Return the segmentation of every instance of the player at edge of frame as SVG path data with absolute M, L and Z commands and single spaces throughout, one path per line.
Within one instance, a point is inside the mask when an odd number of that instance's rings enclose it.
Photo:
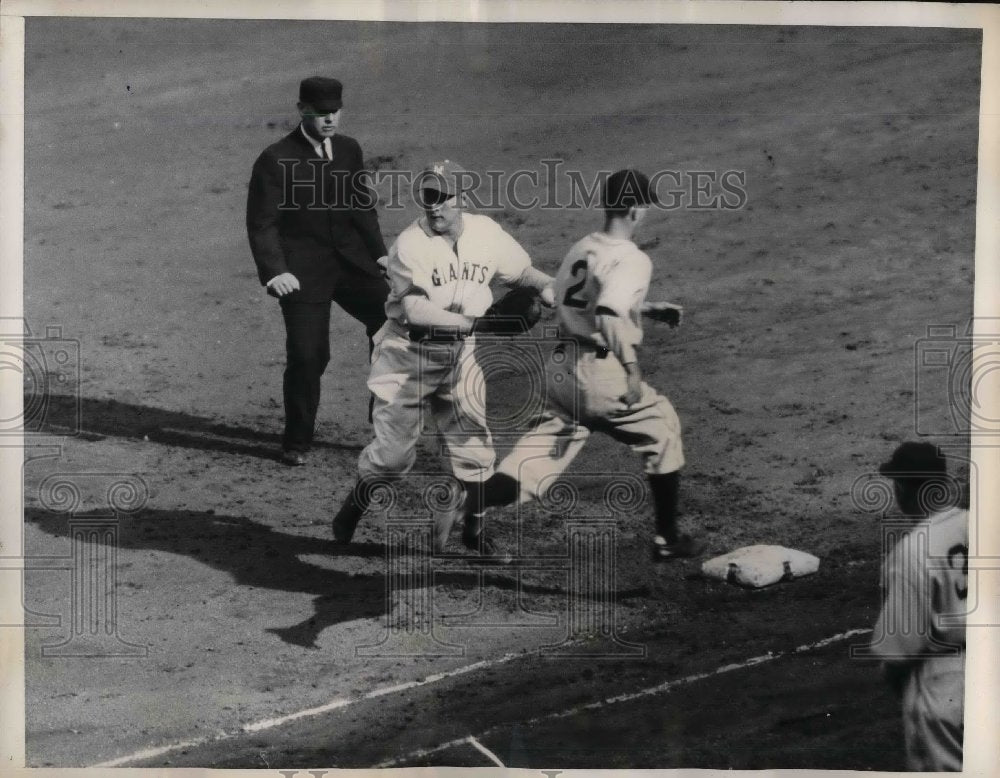
M 948 496 L 946 457 L 932 443 L 907 441 L 896 448 L 889 461 L 881 465 L 878 472 L 892 482 L 895 499 L 905 525 L 898 532 L 893 546 L 887 551 L 883 566 L 883 605 L 871 640 L 871 652 L 882 660 L 882 670 L 887 683 L 902 699 L 903 728 L 907 770 L 920 772 L 961 771 L 963 764 L 966 622 L 968 587 L 969 519 L 967 507 L 944 504 L 942 498 Z

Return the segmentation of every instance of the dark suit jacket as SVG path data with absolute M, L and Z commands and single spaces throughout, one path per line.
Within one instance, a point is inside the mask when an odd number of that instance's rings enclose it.
M 288 299 L 309 302 L 328 301 L 346 267 L 377 277 L 383 275 L 375 260 L 387 253 L 375 209 L 375 193 L 367 184 L 361 149 L 356 139 L 337 134 L 331 139 L 333 159 L 329 161 L 318 158 L 313 148 L 297 126 L 290 134 L 265 149 L 255 162 L 249 185 L 246 220 L 249 240 L 261 284 L 284 272 L 290 272 L 298 278 L 302 290 L 291 294 Z

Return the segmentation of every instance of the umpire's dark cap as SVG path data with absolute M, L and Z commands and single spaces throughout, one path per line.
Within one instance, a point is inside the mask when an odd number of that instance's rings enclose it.
M 659 201 L 651 187 L 649 178 L 639 171 L 632 169 L 624 169 L 616 172 L 609 176 L 605 184 L 602 200 L 603 207 L 607 209 L 623 210 L 631 206 L 646 206 L 658 204 Z
M 299 101 L 310 106 L 317 111 L 325 113 L 337 112 L 342 106 L 342 83 L 337 79 L 315 76 L 301 80 L 299 92 Z
M 947 474 L 947 464 L 945 456 L 933 444 L 925 442 L 903 442 L 893 453 L 889 461 L 879 466 L 879 473 L 884 476 L 892 478 L 909 476 L 916 477 L 930 477 Z
M 430 163 L 418 176 L 418 189 L 436 191 L 452 196 L 474 188 L 474 175 L 453 160 L 445 159 Z

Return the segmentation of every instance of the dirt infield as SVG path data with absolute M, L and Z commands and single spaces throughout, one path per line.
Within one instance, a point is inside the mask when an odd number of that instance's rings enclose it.
M 119 644 L 128 657 L 43 656 L 42 648 L 66 641 L 74 622 L 68 562 L 26 573 L 27 639 L 27 744 L 29 765 L 84 766 L 120 760 L 127 764 L 243 767 L 370 766 L 384 763 L 490 765 L 487 750 L 508 766 L 899 769 L 898 708 L 870 663 L 849 659 L 855 637 L 570 717 L 553 714 L 872 626 L 878 606 L 879 523 L 851 500 L 852 487 L 901 441 L 923 431 L 960 453 L 969 440 L 951 419 L 946 385 L 918 392 L 916 349 L 932 324 L 964 328 L 971 317 L 980 34 L 971 30 L 555 25 L 407 25 L 30 19 L 27 24 L 25 313 L 34 334 L 54 325 L 80 345 L 81 396 L 50 397 L 47 435 L 25 456 L 27 556 L 71 559 L 73 523 L 44 496 L 46 478 L 82 483 L 79 516 L 97 518 L 108 483 L 130 476 L 149 497 L 139 509 L 113 520 Z M 546 158 L 589 176 L 606 169 L 745 172 L 747 201 L 739 210 L 687 208 L 650 214 L 638 239 L 656 266 L 650 298 L 681 302 L 687 318 L 678 331 L 648 325 L 642 353 L 648 380 L 671 398 L 685 427 L 684 523 L 707 533 L 713 554 L 757 542 L 802 548 L 823 559 L 819 575 L 757 592 L 700 580 L 694 562 L 653 570 L 645 557 L 651 521 L 647 506 L 617 516 L 615 643 L 574 642 L 558 657 L 544 652 L 570 634 L 565 565 L 483 568 L 458 559 L 441 563 L 431 587 L 437 657 L 357 649 L 380 645 L 394 612 L 386 593 L 384 521 L 368 519 L 348 550 L 333 547 L 328 520 L 352 482 L 357 453 L 368 441 L 364 332 L 336 308 L 315 453 L 306 468 L 289 469 L 278 463 L 284 333 L 275 303 L 259 287 L 243 227 L 246 186 L 255 155 L 293 125 L 297 80 L 315 71 L 345 81 L 344 132 L 359 139 L 370 161 L 407 170 L 446 155 L 475 170 L 539 170 Z M 590 209 L 495 210 L 491 212 L 552 272 L 571 241 L 599 224 Z M 558 557 L 567 548 L 566 518 L 531 506 L 519 519 L 496 517 L 498 539 L 533 559 Z M 641 475 L 629 452 L 596 437 L 576 463 L 583 515 L 597 509 L 614 474 Z M 523 400 L 524 376 L 507 373 L 491 381 L 489 402 L 499 418 Z M 429 437 L 401 504 L 414 506 L 419 485 L 442 467 Z M 381 214 L 390 241 L 416 214 L 410 204 Z M 349 701 L 298 719 L 282 719 L 338 700 Z

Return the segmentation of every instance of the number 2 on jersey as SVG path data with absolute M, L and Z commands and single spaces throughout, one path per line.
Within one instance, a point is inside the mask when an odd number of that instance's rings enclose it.
M 575 281 L 580 275 L 580 280 L 568 287 L 564 296 L 563 303 L 564 305 L 575 308 L 586 308 L 587 304 L 587 300 L 576 296 L 585 286 L 587 279 L 588 262 L 587 259 L 579 259 L 571 267 L 571 276 Z

